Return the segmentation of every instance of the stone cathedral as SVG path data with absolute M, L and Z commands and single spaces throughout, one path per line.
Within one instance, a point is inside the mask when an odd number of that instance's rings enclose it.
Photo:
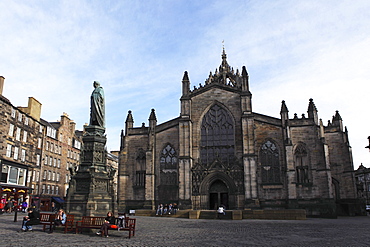
M 330 217 L 340 215 L 356 215 L 360 207 L 357 199 L 352 158 L 347 129 L 342 127 L 342 119 L 338 111 L 325 126 L 318 116 L 318 111 L 313 100 L 309 98 L 307 115 L 290 117 L 287 105 L 283 100 L 281 104 L 280 119 L 254 112 L 252 108 L 252 94 L 249 89 L 249 75 L 244 65 L 241 71 L 235 70 L 228 64 L 225 50 L 223 50 L 221 64 L 215 73 L 210 73 L 204 84 L 191 90 L 188 73 L 185 72 L 182 80 L 181 111 L 179 117 L 160 124 L 157 123 L 155 109 L 151 110 L 148 126 L 134 127 L 133 113 L 129 110 L 121 137 L 118 198 L 119 210 L 140 209 L 155 209 L 159 203 L 177 203 L 180 209 L 213 209 L 222 204 L 228 209 L 306 209 L 307 216 Z

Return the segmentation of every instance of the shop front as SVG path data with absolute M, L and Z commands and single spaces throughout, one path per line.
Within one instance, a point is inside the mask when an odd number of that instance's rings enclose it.
M 58 197 L 48 196 L 44 196 L 40 195 L 42 196 L 36 196 L 31 199 L 40 210 L 41 211 L 56 211 L 62 208 L 65 201 L 62 198 Z
M 27 201 L 32 190 L 31 188 L 24 186 L 11 184 L 1 183 L 0 181 L 0 186 L 1 200 L 2 204 L 4 202 L 13 201 L 14 206 L 16 206 L 21 205 L 23 201 Z

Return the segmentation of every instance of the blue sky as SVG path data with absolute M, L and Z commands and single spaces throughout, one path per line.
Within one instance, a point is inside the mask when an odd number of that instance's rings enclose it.
M 10 1 L 0 0 L 0 55 L 0 74 L 6 78 L 3 94 L 16 106 L 26 106 L 28 97 L 33 96 L 42 103 L 42 118 L 48 121 L 57 121 L 64 111 L 76 122 L 78 130 L 89 121 L 90 95 L 93 89 L 93 81 L 98 80 L 104 88 L 106 96 L 108 151 L 119 149 L 119 137 L 129 109 L 133 111 L 134 125 L 139 127 L 143 121 L 148 125 L 148 118 L 152 107 L 156 109 L 158 124 L 179 116 L 179 99 L 181 95 L 181 82 L 184 71 L 188 71 L 192 86 L 201 84 L 221 63 L 222 46 L 225 46 L 229 64 L 236 69 L 246 65 L 250 78 L 250 89 L 253 95 L 253 111 L 279 118 L 281 100 L 285 100 L 291 117 L 307 112 L 309 99 L 313 98 L 325 125 L 338 109 L 348 130 L 356 169 L 361 163 L 370 168 L 370 152 L 363 147 L 368 145 L 367 138 L 370 134 L 369 94 L 370 62 L 370 1 L 330 1 L 311 0 L 307 1 L 237 1 L 169 1 Z

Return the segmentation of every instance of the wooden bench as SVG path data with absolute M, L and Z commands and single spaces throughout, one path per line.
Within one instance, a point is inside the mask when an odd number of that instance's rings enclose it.
M 40 213 L 40 224 L 43 225 L 43 231 L 47 230 L 46 229 L 46 226 L 49 226 L 49 230 L 50 230 L 53 223 L 54 223 L 55 215 L 56 214 L 46 213 Z
M 43 231 L 47 230 L 46 229 L 46 226 L 49 226 L 49 231 L 50 231 L 54 223 L 55 218 L 56 216 L 55 214 L 45 213 L 40 213 L 40 224 L 44 225 L 43 226 Z M 64 233 L 66 233 L 68 231 L 72 231 L 74 228 L 74 215 L 67 214 L 66 219 L 66 223 L 59 227 L 65 228 L 64 229 Z
M 86 216 L 82 216 L 82 220 L 76 222 L 76 231 L 75 229 L 76 234 L 80 232 L 81 233 L 83 228 L 96 229 L 100 229 L 102 225 L 103 225 L 105 221 L 105 217 L 100 217 Z
M 63 228 L 64 226 L 64 233 L 67 233 L 67 231 L 73 231 L 74 227 L 74 215 L 67 214 L 67 216 L 65 224 L 62 225 Z
M 77 233 L 81 233 L 83 228 L 94 229 L 100 229 L 102 225 L 103 225 L 105 221 L 105 217 L 104 217 L 82 216 L 82 220 L 76 222 L 76 229 L 75 231 L 77 235 Z M 125 219 L 125 226 L 123 227 L 114 228 L 110 228 L 110 230 L 114 230 L 123 231 L 129 231 L 129 238 L 131 238 L 131 236 L 135 236 L 136 219 L 127 217 Z M 118 223 L 119 219 L 117 217 L 116 221 L 116 225 L 118 225 Z M 103 232 L 102 235 L 104 235 Z
M 131 236 L 135 236 L 136 219 L 135 218 L 131 218 L 127 217 L 125 219 L 125 226 L 123 227 L 118 227 L 117 231 L 129 231 L 129 238 L 131 238 Z M 117 218 L 116 220 L 118 220 Z

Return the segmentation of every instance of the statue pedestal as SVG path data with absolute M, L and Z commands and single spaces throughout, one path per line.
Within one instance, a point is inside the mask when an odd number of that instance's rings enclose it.
M 105 216 L 109 210 L 115 213 L 117 212 L 116 198 L 114 194 L 113 183 L 114 170 L 108 170 L 106 164 L 107 152 L 105 148 L 106 140 L 106 136 L 104 135 L 105 129 L 98 126 L 86 126 L 83 138 L 83 146 L 81 154 L 81 163 L 77 171 L 72 171 L 72 177 L 68 191 L 67 200 L 67 206 L 66 211 L 77 216 Z

